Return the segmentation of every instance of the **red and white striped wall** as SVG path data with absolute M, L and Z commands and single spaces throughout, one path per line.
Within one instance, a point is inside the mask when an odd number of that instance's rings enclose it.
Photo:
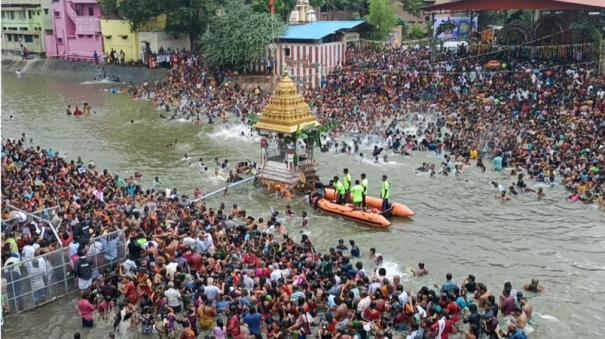
M 285 67 L 288 67 L 290 77 L 307 87 L 316 88 L 320 86 L 322 77 L 335 69 L 338 64 L 344 64 L 346 46 L 344 42 L 338 42 L 307 44 L 292 43 L 285 42 L 277 44 L 273 57 L 275 68 L 278 75 L 282 75 Z M 266 60 L 261 63 L 256 64 L 252 67 L 254 72 L 266 72 Z

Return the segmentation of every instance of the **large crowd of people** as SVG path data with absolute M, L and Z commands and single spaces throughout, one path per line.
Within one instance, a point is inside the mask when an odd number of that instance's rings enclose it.
M 25 136 L 18 140 L 5 140 L 2 145 L 2 196 L 4 201 L 24 211 L 33 212 L 56 206 L 47 216 L 58 233 L 58 240 L 42 224 L 38 225 L 26 218 L 18 219 L 3 230 L 2 261 L 4 272 L 3 287 L 29 275 L 35 300 L 44 301 L 48 262 L 40 255 L 62 246 L 69 249 L 73 269 L 82 297 L 78 305 L 83 327 L 106 326 L 113 337 L 127 338 L 137 332 L 144 335 L 155 334 L 162 338 L 249 338 L 305 338 L 316 335 L 321 338 L 357 338 L 406 336 L 410 338 L 448 338 L 449 334 L 461 333 L 467 338 L 491 337 L 525 338 L 532 330 L 528 323 L 532 316 L 532 308 L 523 292 L 515 290 L 508 281 L 500 293 L 488 288 L 471 274 L 457 283 L 449 272 L 441 286 L 426 286 L 417 291 L 409 290 L 400 277 L 386 270 L 383 257 L 372 247 L 362 259 L 360 248 L 350 239 L 348 247 L 342 239 L 325 253 L 320 252 L 303 232 L 298 240 L 282 231 L 283 215 L 276 210 L 259 217 L 252 216 L 238 206 L 210 208 L 203 200 L 191 200 L 177 192 L 142 188 L 136 177 L 125 178 L 76 160 L 68 161 L 52 150 L 28 145 Z M 94 238 L 116 230 L 124 230 L 126 243 L 99 242 Z M 92 264 L 91 258 L 100 253 L 115 253 L 102 270 Z M 522 288 L 533 294 L 540 292 L 542 288 L 536 280 Z M 121 261 L 115 261 L 118 246 L 126 249 L 127 257 Z M 429 273 L 421 262 L 413 273 L 419 277 Z M 3 300 L 15 300 L 10 289 L 3 289 Z M 285 214 L 293 214 L 289 207 Z
M 411 339 L 447 337 L 460 332 L 467 338 L 525 338 L 532 330 L 528 323 L 533 311 L 524 293 L 539 293 L 542 288 L 536 280 L 516 291 L 508 281 L 498 293 L 471 274 L 457 284 L 449 273 L 441 286 L 427 286 L 412 292 L 400 277 L 385 269 L 382 256 L 371 248 L 363 259 L 353 239 L 347 247 L 343 240 L 322 254 L 303 233 L 299 239 L 289 236 L 278 211 L 254 217 L 236 205 L 209 207 L 196 192 L 192 197 L 176 191 L 142 186 L 139 176 L 124 178 L 78 160 L 67 161 L 55 151 L 34 146 L 25 138 L 2 141 L 2 200 L 26 212 L 42 211 L 56 230 L 18 214 L 5 213 L 2 238 L 3 300 L 15 300 L 29 287 L 35 304 L 46 301 L 48 263 L 41 255 L 62 247 L 69 248 L 72 267 L 82 298 L 78 305 L 83 327 L 108 326 L 114 336 L 125 338 L 136 332 L 167 338 L 227 337 L 284 338 L 288 337 L 355 338 L 406 336 Z M 569 201 L 603 202 L 605 183 L 605 78 L 597 74 L 592 64 L 547 65 L 534 61 L 505 60 L 499 70 L 490 70 L 475 59 L 467 57 L 432 63 L 428 49 L 356 50 L 348 49 L 346 62 L 324 78 L 320 89 L 303 91 L 320 123 L 336 122 L 324 150 L 358 154 L 360 142 L 370 139 L 376 160 L 385 149 L 405 156 L 421 149 L 445 154 L 441 174 L 458 173 L 473 160 L 484 172 L 491 162 L 496 172 L 510 168 L 513 184 L 508 187 L 493 183 L 505 201 L 508 193 L 531 190 L 523 178 L 530 178 L 545 185 L 560 185 L 569 190 Z M 213 76 L 204 66 L 202 57 L 180 52 L 170 56 L 171 72 L 166 80 L 125 89 L 131 96 L 152 100 L 166 119 L 186 119 L 198 124 L 244 122 L 264 107 L 269 94 L 258 88 L 247 92 L 235 82 L 225 83 Z M 91 240 L 119 230 L 125 233 L 125 244 Z M 99 252 L 110 253 L 108 263 L 101 271 L 90 260 Z M 126 259 L 115 261 L 118 246 L 126 248 Z M 433 165 L 425 164 L 417 170 L 438 174 Z M 429 274 L 422 262 L 415 275 Z M 17 283 L 24 276 L 31 277 L 27 287 Z M 16 305 L 3 304 L 5 312 Z
M 457 58 L 453 56 L 447 61 L 430 63 L 430 50 L 396 48 L 380 51 L 348 48 L 346 62 L 324 78 L 320 89 L 303 91 L 317 118 L 323 123 L 336 121 L 340 126 L 331 132 L 331 140 L 325 144 L 339 152 L 358 153 L 359 144 L 366 140 L 378 145 L 372 154 L 375 160 L 383 149 L 406 155 L 418 149 L 450 153 L 461 168 L 476 159 L 480 168 L 485 168 L 486 158 L 497 162 L 496 170 L 513 167 L 515 177 L 522 174 L 546 185 L 560 185 L 569 190 L 569 201 L 603 202 L 605 176 L 605 78 L 598 74 L 593 63 L 552 65 L 532 60 L 505 60 L 499 70 L 488 69 L 485 64 L 472 57 Z M 233 82 L 221 83 L 204 68 L 202 58 L 183 54 L 181 59 L 175 62 L 167 80 L 150 85 L 130 88 L 130 95 L 149 98 L 164 111 L 161 116 L 168 118 L 184 117 L 195 122 L 220 122 L 246 121 L 247 117 L 262 110 L 270 94 L 257 88 L 247 92 Z M 455 169 L 444 166 L 445 174 Z

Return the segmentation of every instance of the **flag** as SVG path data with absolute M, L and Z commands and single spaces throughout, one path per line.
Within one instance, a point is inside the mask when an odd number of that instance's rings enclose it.
M 275 14 L 275 0 L 269 0 L 269 7 L 271 11 L 272 14 Z

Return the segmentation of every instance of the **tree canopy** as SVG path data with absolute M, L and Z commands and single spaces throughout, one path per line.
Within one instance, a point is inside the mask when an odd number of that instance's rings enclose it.
M 267 49 L 274 36 L 280 36 L 284 31 L 285 27 L 281 19 L 266 12 L 254 12 L 249 4 L 245 4 L 242 0 L 229 0 L 224 6 L 221 15 L 213 16 L 210 20 L 210 27 L 201 37 L 200 42 L 205 54 L 206 63 L 210 68 L 217 69 L 231 68 L 240 71 L 244 71 L 254 62 L 265 60 L 268 53 Z
M 132 31 L 137 31 L 152 18 L 164 13 L 165 8 L 163 0 L 101 0 L 101 6 L 105 14 L 111 16 L 117 16 L 121 17 L 129 22 Z
M 424 5 L 424 0 L 400 0 L 405 11 L 415 16 L 419 16 L 421 13 L 421 9 L 425 4 Z
M 180 34 L 178 33 L 189 34 L 193 48 L 200 35 L 207 26 L 210 17 L 216 10 L 218 0 L 173 0 L 169 1 L 161 0 L 101 0 L 101 5 L 104 13 L 108 16 L 117 16 L 127 20 L 130 24 L 132 31 L 138 31 L 151 19 L 163 14 L 166 14 L 166 31 L 170 33 Z
M 389 34 L 395 25 L 397 21 L 392 7 L 389 0 L 369 0 L 369 13 L 367 21 L 375 27 L 376 37 L 377 39 L 382 40 L 386 38 Z

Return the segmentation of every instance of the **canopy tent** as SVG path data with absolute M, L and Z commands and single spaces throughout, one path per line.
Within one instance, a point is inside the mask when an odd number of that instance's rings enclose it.
M 516 10 L 586 10 L 605 9 L 605 0 L 501 0 L 497 1 L 477 0 L 459 0 L 450 2 L 440 3 L 422 8 L 424 12 L 436 14 L 439 13 L 464 12 L 493 11 Z

